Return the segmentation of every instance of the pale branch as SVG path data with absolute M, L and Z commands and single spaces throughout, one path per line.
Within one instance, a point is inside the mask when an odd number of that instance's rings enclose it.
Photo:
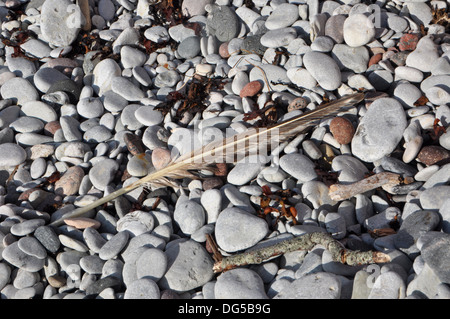
M 270 246 L 222 258 L 221 260 L 214 262 L 213 271 L 217 273 L 235 268 L 241 266 L 253 264 L 258 264 L 286 253 L 299 250 L 311 250 L 317 245 L 322 245 L 331 253 L 333 260 L 345 264 L 352 266 L 376 263 L 385 263 L 390 261 L 390 257 L 382 252 L 372 251 L 351 251 L 344 248 L 340 242 L 332 238 L 329 234 L 320 232 L 314 232 L 280 242 Z
M 382 172 L 377 174 L 370 176 L 360 181 L 350 184 L 334 184 L 329 187 L 329 195 L 332 200 L 336 201 L 340 201 L 348 199 L 358 194 L 364 193 L 371 190 L 384 186 L 393 186 L 398 185 L 404 182 L 401 177 L 401 175 L 389 172 Z

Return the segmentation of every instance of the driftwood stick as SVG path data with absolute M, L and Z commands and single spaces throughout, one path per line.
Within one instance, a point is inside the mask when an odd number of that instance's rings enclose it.
M 364 252 L 358 251 L 351 251 L 344 248 L 340 242 L 334 239 L 328 233 L 314 232 L 280 242 L 271 246 L 223 258 L 214 264 L 213 269 L 216 273 L 232 269 L 236 267 L 251 264 L 258 264 L 277 256 L 290 252 L 298 250 L 312 250 L 315 246 L 319 244 L 323 246 L 332 254 L 333 260 L 352 266 L 376 263 L 384 263 L 390 261 L 390 257 L 384 253 L 373 251 L 368 251 Z
M 387 172 L 383 172 L 371 176 L 364 179 L 360 181 L 350 184 L 334 184 L 329 187 L 329 195 L 332 200 L 337 201 L 345 200 L 350 198 L 358 194 L 364 193 L 368 191 L 372 190 L 385 185 L 389 185 L 393 186 L 398 185 L 402 182 L 402 177 L 398 174 Z

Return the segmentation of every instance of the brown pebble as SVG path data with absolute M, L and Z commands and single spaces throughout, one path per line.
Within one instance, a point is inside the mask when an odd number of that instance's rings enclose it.
M 355 132 L 355 129 L 351 121 L 344 117 L 335 117 L 330 123 L 330 130 L 333 136 L 339 144 L 349 144 L 352 140 L 353 136 Z
M 152 155 L 151 157 L 153 166 L 154 166 L 156 170 L 159 170 L 167 166 L 171 161 L 171 153 L 168 149 L 160 148 L 156 148 L 152 151 Z
M 90 227 L 91 228 L 98 229 L 101 225 L 101 223 L 97 220 L 91 218 L 81 217 L 78 217 L 74 218 L 68 218 L 64 220 L 65 223 L 70 226 L 74 227 L 78 229 L 85 229 Z
M 67 196 L 76 194 L 79 190 L 80 185 L 83 178 L 85 174 L 82 168 L 78 166 L 73 166 L 68 169 L 64 174 L 55 184 L 55 194 Z
M 217 177 L 210 177 L 212 178 L 207 178 L 203 180 L 202 186 L 204 191 L 211 189 L 217 189 L 223 186 L 223 182 L 221 178 Z
M 52 275 L 54 276 L 47 277 L 47 282 L 48 280 L 49 285 L 55 288 L 60 288 L 64 286 L 65 286 L 67 281 L 65 277 L 58 275 Z
M 229 54 L 228 47 L 228 42 L 225 42 L 221 44 L 219 48 L 219 55 L 223 58 L 228 58 L 232 55 Z
M 382 60 L 383 56 L 382 52 L 377 54 L 373 55 L 370 59 L 368 63 L 368 67 L 369 67 L 374 64 L 376 64 Z
M 145 147 L 140 137 L 134 134 L 128 133 L 124 135 L 124 141 L 127 148 L 129 152 L 133 155 L 141 154 L 145 152 Z
M 424 146 L 418 154 L 417 157 L 418 160 L 428 166 L 433 165 L 443 160 L 450 158 L 450 151 L 449 151 L 442 147 L 437 145 L 430 145 L 428 146 Z
M 308 103 L 305 98 L 299 97 L 292 100 L 292 101 L 288 106 L 287 111 L 290 112 L 292 111 L 306 108 L 306 107 Z
M 60 121 L 52 121 L 47 123 L 46 123 L 44 127 L 44 133 L 47 135 L 52 136 L 56 133 L 55 132 L 62 128 L 59 122 Z
M 240 96 L 241 98 L 246 97 L 251 97 L 255 95 L 262 90 L 262 84 L 258 81 L 252 81 L 250 82 L 244 86 L 240 92 Z

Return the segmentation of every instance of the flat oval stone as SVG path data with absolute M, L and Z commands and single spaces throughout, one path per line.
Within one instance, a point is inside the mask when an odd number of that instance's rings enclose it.
M 110 159 L 106 159 L 106 160 L 99 162 L 92 167 L 89 172 L 89 176 L 90 180 L 95 187 L 100 190 L 104 190 L 113 180 L 115 176 L 116 171 L 118 170 L 119 166 L 115 160 Z
M 40 259 L 43 259 L 47 257 L 47 252 L 43 246 L 36 238 L 31 236 L 26 236 L 28 237 L 23 237 L 19 239 L 18 244 L 19 249 L 20 249 L 25 253 Z
M 332 134 L 338 143 L 343 144 L 347 144 L 351 143 L 351 141 L 355 132 L 355 129 L 351 121 L 344 117 L 336 117 L 332 119 L 332 120 L 329 127 Z
M 24 133 L 38 133 L 42 131 L 44 127 L 44 125 L 43 121 L 37 118 L 33 117 L 25 116 L 21 116 L 16 120 L 9 125 L 9 126 L 17 132 Z
M 23 104 L 21 110 L 26 116 L 34 117 L 39 119 L 47 123 L 48 122 L 54 121 L 58 119 L 58 116 L 56 112 L 52 107 L 45 103 L 40 101 L 30 101 Z
M 273 30 L 283 28 L 291 26 L 299 17 L 299 13 L 298 6 L 293 4 L 286 3 L 282 3 L 273 10 L 266 20 L 265 25 L 266 29 Z
M 102 247 L 99 252 L 99 257 L 104 260 L 112 259 L 120 253 L 126 245 L 128 241 L 129 235 L 130 234 L 126 231 L 119 231 L 119 232 L 106 242 Z
M 368 171 L 367 167 L 358 159 L 354 157 L 347 155 L 339 155 L 334 157 L 332 163 L 332 170 L 339 173 L 338 179 L 340 183 L 344 184 L 349 183 L 353 183 L 362 180 L 365 176 Z
M 4 144 L 0 144 L 0 166 L 14 166 L 18 165 L 22 163 L 26 160 L 27 156 L 27 155 L 24 149 L 20 146 L 16 144 L 12 143 L 2 143 Z
M 391 153 L 403 137 L 403 133 L 407 125 L 405 112 L 401 104 L 396 100 L 392 98 L 381 98 L 374 101 L 365 115 L 360 122 L 351 143 L 353 154 L 360 159 L 366 162 L 373 162 Z
M 35 101 L 39 100 L 39 94 L 37 89 L 26 79 L 20 77 L 16 77 L 10 79 L 3 84 L 0 89 L 0 92 L 3 99 L 10 99 L 19 105 L 21 105 L 29 101 Z
M 55 68 L 51 68 L 47 67 L 48 68 L 41 68 L 34 74 L 33 79 L 35 85 L 38 90 L 44 93 L 46 93 L 53 84 L 59 81 L 67 80 L 69 78 Z
M 35 231 L 39 226 L 43 226 L 45 224 L 45 220 L 43 219 L 29 219 L 31 220 L 26 220 L 22 222 L 14 224 L 10 229 L 11 233 L 16 236 L 24 236 L 29 234 Z
M 138 236 L 144 233 L 152 231 L 155 225 L 155 220 L 153 216 L 147 212 L 136 210 L 120 218 L 117 222 L 116 230 L 121 232 L 126 231 L 132 237 Z
M 37 272 L 43 268 L 45 263 L 45 259 L 41 259 L 31 255 L 29 255 L 22 251 L 19 247 L 18 241 L 6 246 L 2 252 L 2 256 L 7 262 L 16 267 L 30 272 Z
M 249 248 L 255 245 L 267 235 L 268 229 L 267 223 L 263 220 L 241 209 L 235 207 L 224 209 L 221 213 L 220 213 L 216 222 L 215 234 L 217 243 L 220 248 L 228 252 L 233 252 Z
M 338 88 L 341 84 L 341 73 L 338 65 L 336 61 L 325 53 L 310 51 L 304 54 L 303 61 L 305 67 L 322 88 L 326 90 L 332 91 Z
M 280 166 L 284 171 L 292 176 L 297 179 L 302 183 L 313 180 L 317 178 L 317 174 L 314 169 L 315 165 L 307 156 L 298 153 L 289 154 L 283 155 L 280 159 Z
M 60 247 L 60 242 L 58 237 L 54 230 L 51 227 L 47 226 L 39 226 L 34 232 L 34 236 L 42 245 L 46 249 L 50 252 L 53 253 L 57 252 Z

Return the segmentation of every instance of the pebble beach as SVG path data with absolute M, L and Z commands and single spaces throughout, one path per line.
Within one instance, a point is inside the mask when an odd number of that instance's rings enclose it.
M 360 1 L 268 0 L 0 0 L 0 299 L 254 299 L 450 299 L 450 54 L 449 1 L 399 0 Z M 176 182 L 174 186 L 149 185 L 132 191 L 77 218 L 69 218 L 57 227 L 50 224 L 63 216 L 132 183 L 214 139 L 245 132 L 250 127 L 266 127 L 315 109 L 325 103 L 359 92 L 366 94 L 361 102 L 336 116 L 321 119 L 315 126 L 281 144 L 262 161 L 242 160 L 236 163 L 227 163 Z M 213 252 L 206 235 L 213 239 L 221 256 L 230 256 L 314 232 L 327 233 L 349 250 L 384 252 L 391 260 L 385 263 L 351 266 L 335 261 L 324 246 L 289 252 L 267 261 L 215 273 Z M 364 189 L 364 181 L 384 173 L 394 173 L 403 182 Z M 335 196 L 331 190 L 337 185 L 345 187 L 346 197 Z

